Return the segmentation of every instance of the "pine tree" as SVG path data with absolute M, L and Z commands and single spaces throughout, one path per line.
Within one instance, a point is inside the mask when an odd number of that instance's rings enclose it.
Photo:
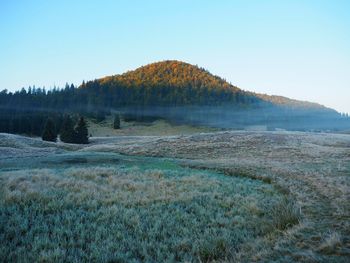
M 75 141 L 75 134 L 72 118 L 68 115 L 67 114 L 64 118 L 61 129 L 60 136 L 61 141 L 68 143 L 74 143 Z
M 57 140 L 57 135 L 55 125 L 52 119 L 50 118 L 48 118 L 45 125 L 44 130 L 42 134 L 42 139 L 45 141 L 49 141 L 56 142 Z
M 117 113 L 114 117 L 113 128 L 116 129 L 120 129 L 120 115 L 118 114 Z
M 88 142 L 88 132 L 87 125 L 84 119 L 84 117 L 80 117 L 79 121 L 78 122 L 76 127 L 75 128 L 75 142 L 79 144 L 87 144 Z

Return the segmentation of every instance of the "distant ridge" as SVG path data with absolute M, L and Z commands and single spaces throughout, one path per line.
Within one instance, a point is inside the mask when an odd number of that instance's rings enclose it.
M 286 105 L 292 107 L 310 108 L 315 109 L 332 110 L 333 112 L 333 109 L 328 108 L 323 105 L 317 103 L 292 99 L 291 99 L 287 97 L 275 95 L 269 95 L 265 94 L 253 93 L 254 95 L 263 100 L 268 101 L 276 105 Z

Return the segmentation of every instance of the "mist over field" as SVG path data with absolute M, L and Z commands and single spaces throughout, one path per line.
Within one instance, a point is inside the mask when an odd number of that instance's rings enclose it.
M 174 123 L 178 123 L 198 125 L 227 129 L 245 129 L 254 128 L 266 130 L 271 130 L 280 129 L 302 131 L 350 131 L 350 119 L 334 111 L 323 112 L 319 110 L 285 108 L 281 107 L 261 107 L 257 106 L 253 108 L 242 108 L 231 105 L 224 106 L 189 106 L 167 107 L 127 107 L 114 109 L 112 112 L 122 113 L 127 119 L 149 122 L 161 118 Z

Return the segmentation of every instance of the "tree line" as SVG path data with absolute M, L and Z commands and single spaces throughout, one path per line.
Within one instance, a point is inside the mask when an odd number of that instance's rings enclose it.
M 55 124 L 56 134 L 60 131 L 63 124 L 64 115 L 78 115 L 102 121 L 110 114 L 112 109 L 119 109 L 128 108 L 137 113 L 130 114 L 126 111 L 123 115 L 125 120 L 138 120 L 142 121 L 152 119 L 152 116 L 144 114 L 150 109 L 160 107 L 170 109 L 178 107 L 205 106 L 223 107 L 221 116 L 231 115 L 237 110 L 247 112 L 239 116 L 247 123 L 256 123 L 256 119 L 265 121 L 274 118 L 293 120 L 300 119 L 302 115 L 307 115 L 315 121 L 321 115 L 325 116 L 330 120 L 343 118 L 337 121 L 344 126 L 348 126 L 349 118 L 333 111 L 315 108 L 306 110 L 302 107 L 288 107 L 289 100 L 277 97 L 272 101 L 266 97 L 243 91 L 230 84 L 223 79 L 213 75 L 204 69 L 186 63 L 175 61 L 167 61 L 148 65 L 126 73 L 86 82 L 77 87 L 72 84 L 66 84 L 64 88 L 57 88 L 47 89 L 33 86 L 14 92 L 0 91 L 0 132 L 18 133 L 41 136 L 47 119 L 51 118 Z M 175 115 L 169 110 L 163 110 L 163 117 L 173 120 L 184 119 L 180 114 Z M 198 117 L 191 112 L 182 112 L 194 120 Z M 226 118 L 231 122 L 242 121 L 235 118 Z M 277 102 L 281 102 L 279 106 Z
M 66 84 L 64 88 L 59 88 L 47 89 L 33 86 L 26 89 L 22 88 L 20 91 L 12 92 L 6 90 L 0 91 L 0 132 L 26 134 L 34 136 L 40 136 L 42 132 L 47 119 L 49 117 L 54 121 L 57 133 L 61 129 L 64 114 L 76 115 L 76 114 L 90 118 L 94 118 L 99 122 L 104 120 L 106 115 L 110 114 L 111 109 L 122 107 L 131 107 L 138 108 L 161 105 L 166 106 L 170 106 L 197 104 L 202 105 L 228 101 L 239 101 L 243 105 L 248 103 L 249 99 L 236 93 L 225 91 L 215 91 L 215 89 L 210 90 L 203 87 L 199 89 L 190 85 L 188 87 L 158 86 L 149 87 L 144 86 L 130 85 L 126 83 L 118 83 L 114 82 L 108 83 L 102 80 L 93 80 L 82 84 L 79 88 L 73 85 Z M 125 114 L 125 119 L 133 119 L 133 116 Z M 142 120 L 147 117 L 139 115 L 136 120 Z

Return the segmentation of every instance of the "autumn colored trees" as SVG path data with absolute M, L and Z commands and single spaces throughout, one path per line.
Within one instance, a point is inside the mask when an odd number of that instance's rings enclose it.
M 192 105 L 220 105 L 227 102 L 236 103 L 243 101 L 247 102 L 255 100 L 254 96 L 242 92 L 236 87 L 230 84 L 223 79 L 213 75 L 204 69 L 183 62 L 175 61 L 164 61 L 147 65 L 121 75 L 117 75 L 87 82 L 84 85 L 84 89 L 94 93 L 98 91 L 99 96 L 107 98 L 102 105 L 117 106 L 135 105 L 140 106 L 169 106 Z M 240 99 L 240 97 L 248 97 L 244 99 Z

